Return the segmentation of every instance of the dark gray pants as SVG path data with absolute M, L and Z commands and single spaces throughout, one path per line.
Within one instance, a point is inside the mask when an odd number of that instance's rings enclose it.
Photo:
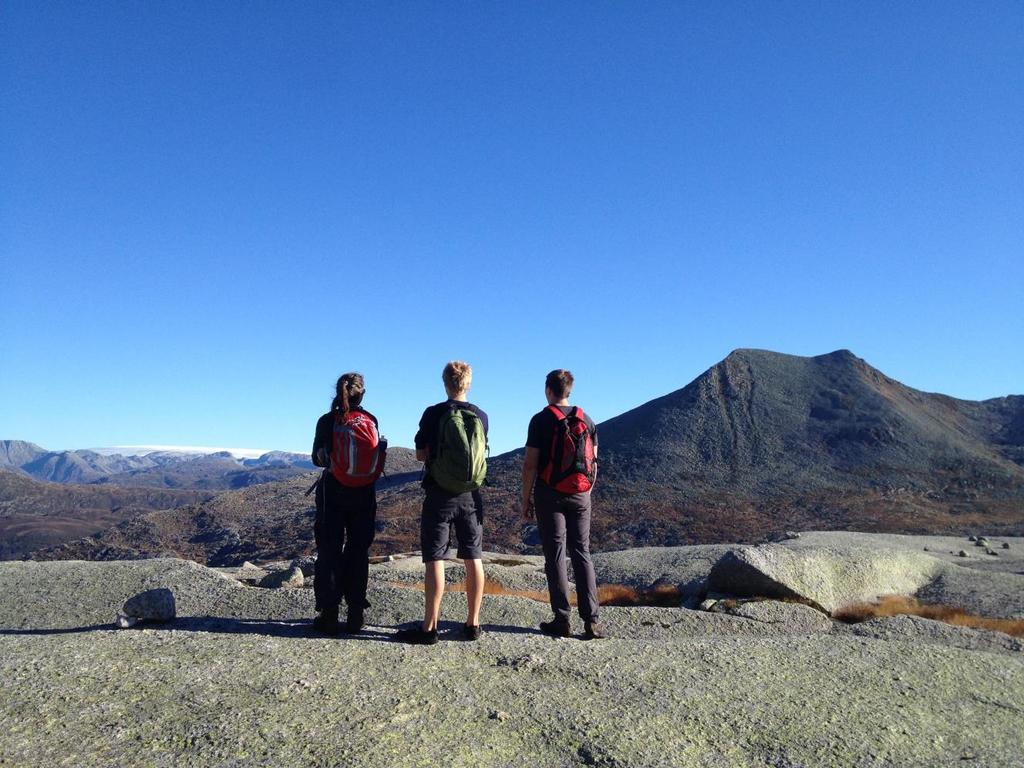
M 538 480 L 534 489 L 536 516 L 545 559 L 545 568 L 551 604 L 556 619 L 568 621 L 571 613 L 566 561 L 567 550 L 572 563 L 580 616 L 587 622 L 596 622 L 600 619 L 595 573 L 589 550 L 591 511 L 591 493 L 561 495 Z

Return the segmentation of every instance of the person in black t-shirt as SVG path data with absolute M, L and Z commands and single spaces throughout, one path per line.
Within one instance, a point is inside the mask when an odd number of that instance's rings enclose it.
M 329 412 L 320 417 L 317 423 L 312 451 L 313 465 L 326 468 L 316 486 L 316 515 L 314 528 L 317 556 L 314 567 L 314 593 L 318 615 L 314 621 L 314 628 L 327 634 L 337 634 L 342 628 L 338 622 L 339 607 L 343 597 L 348 607 L 344 630 L 357 633 L 364 625 L 364 610 L 370 606 L 366 599 L 368 580 L 368 553 L 374 539 L 377 504 L 375 483 L 362 487 L 347 487 L 338 482 L 330 470 L 334 426 L 337 414 L 358 411 L 368 414 L 375 424 L 377 419 L 360 407 L 365 390 L 362 374 L 346 372 L 336 382 L 336 394 Z
M 424 619 L 421 626 L 399 630 L 397 639 L 414 644 L 435 644 L 438 638 L 437 627 L 445 583 L 444 572 L 444 559 L 450 544 L 450 532 L 453 524 L 458 544 L 457 557 L 463 560 L 466 573 L 467 620 L 463 628 L 464 640 L 477 640 L 480 635 L 480 611 L 484 586 L 482 559 L 482 501 L 479 490 L 455 494 L 443 489 L 431 474 L 431 458 L 438 456 L 439 430 L 442 418 L 454 408 L 472 411 L 482 423 L 485 437 L 488 429 L 488 417 L 481 409 L 466 400 L 472 379 L 472 368 L 464 362 L 452 361 L 446 365 L 442 377 L 448 399 L 424 410 L 415 438 L 416 458 L 427 463 L 423 484 L 425 495 L 421 518 L 421 543 L 422 557 L 426 567 Z
M 566 563 L 567 547 L 575 578 L 579 612 L 585 624 L 584 638 L 589 639 L 604 637 L 599 621 L 599 608 L 595 573 L 590 553 L 591 491 L 567 494 L 550 487 L 543 479 L 543 471 L 551 460 L 551 447 L 560 421 L 549 407 L 555 407 L 564 415 L 569 416 L 574 409 L 568 402 L 574 380 L 570 371 L 558 369 L 549 373 L 545 382 L 545 395 L 549 406 L 534 416 L 529 425 L 522 476 L 522 512 L 525 520 L 532 519 L 531 493 L 545 558 L 545 568 L 554 620 L 540 623 L 541 630 L 548 634 L 564 637 L 571 635 L 569 592 Z M 581 418 L 592 436 L 595 462 L 597 453 L 597 427 L 585 412 Z

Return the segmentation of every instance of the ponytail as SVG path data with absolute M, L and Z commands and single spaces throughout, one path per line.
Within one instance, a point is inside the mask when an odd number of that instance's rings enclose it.
M 331 405 L 331 410 L 343 413 L 348 413 L 352 407 L 357 407 L 361 402 L 365 391 L 364 380 L 361 374 L 352 372 L 343 374 L 336 382 L 336 393 Z

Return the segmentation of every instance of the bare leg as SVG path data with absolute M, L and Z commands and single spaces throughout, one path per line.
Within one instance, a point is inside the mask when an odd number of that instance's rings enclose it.
M 439 560 L 426 563 L 425 594 L 425 616 L 422 627 L 425 632 L 436 631 L 445 584 L 444 567 L 444 562 Z
M 485 578 L 481 559 L 468 559 L 463 561 L 465 567 L 466 575 L 467 619 L 466 624 L 472 626 L 478 626 L 480 622 L 480 614 Z

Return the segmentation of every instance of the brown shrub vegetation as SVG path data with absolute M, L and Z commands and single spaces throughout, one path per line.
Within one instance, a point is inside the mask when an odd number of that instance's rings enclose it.
M 834 614 L 834 618 L 845 623 L 859 623 L 872 618 L 902 615 L 913 615 L 954 625 L 1002 632 L 1017 637 L 1024 637 L 1024 620 L 994 618 L 972 615 L 961 608 L 952 606 L 923 604 L 913 598 L 893 595 L 884 597 L 876 603 L 860 603 L 845 607 Z

